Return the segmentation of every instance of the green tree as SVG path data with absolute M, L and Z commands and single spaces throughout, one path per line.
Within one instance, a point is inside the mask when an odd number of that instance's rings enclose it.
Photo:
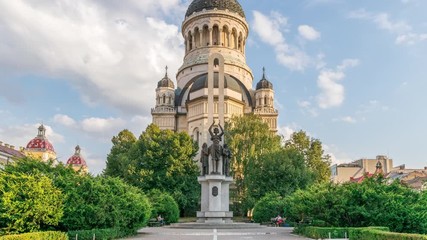
M 332 226 L 349 227 L 385 226 L 396 232 L 420 233 L 424 234 L 427 233 L 427 203 L 423 194 L 414 191 L 396 182 L 389 184 L 380 176 L 366 179 L 361 183 L 347 183 L 339 185 L 331 183 L 326 183 L 315 185 L 305 190 L 300 190 L 285 199 L 289 210 L 289 215 L 294 221 L 298 221 L 304 218 L 310 218 L 323 221 Z
M 330 181 L 331 174 L 330 169 L 331 160 L 329 155 L 325 155 L 324 152 L 321 141 L 317 139 L 311 138 L 302 130 L 292 134 L 290 139 L 285 142 L 285 148 L 295 149 L 304 155 L 305 162 L 315 175 L 316 182 L 321 182 Z
M 257 159 L 248 162 L 248 166 L 246 169 L 246 173 L 244 181 L 247 191 L 245 202 L 248 208 L 254 207 L 255 202 L 264 196 L 269 192 L 277 192 L 284 196 L 288 195 L 299 189 L 305 188 L 309 185 L 313 183 L 314 175 L 305 164 L 303 155 L 293 149 L 286 149 L 282 148 L 274 152 L 264 154 Z
M 121 131 L 118 135 L 113 137 L 111 141 L 112 141 L 113 145 L 107 157 L 106 166 L 103 172 L 105 175 L 115 177 L 126 175 L 130 162 L 128 156 L 128 154 L 133 146 L 134 146 L 137 140 L 133 133 L 126 129 Z
M 170 223 L 174 223 L 178 222 L 179 216 L 179 209 L 178 205 L 171 195 L 165 192 L 162 192 L 156 189 L 153 189 L 148 195 L 148 196 L 152 204 L 152 209 L 151 218 L 156 218 L 159 214 L 163 217 L 166 222 Z
M 53 226 L 57 226 L 63 214 L 63 196 L 60 190 L 55 187 L 49 178 L 39 173 L 34 174 L 14 173 L 0 172 L 0 213 L 2 226 L 7 233 L 15 233 L 32 232 L 42 230 L 46 230 Z
M 198 150 L 196 144 L 186 132 L 175 132 L 168 130 L 161 130 L 158 126 L 151 124 L 147 128 L 133 145 L 123 148 L 124 152 L 121 157 L 129 162 L 124 171 L 120 172 L 119 176 L 129 183 L 147 192 L 154 189 L 170 193 L 178 204 L 182 214 L 187 215 L 191 214 L 194 215 L 197 207 L 200 196 L 200 186 L 196 179 L 199 174 L 199 169 L 197 165 L 193 160 Z M 109 171 L 106 171 L 106 176 L 110 175 Z
M 237 116 L 232 117 L 225 127 L 225 141 L 232 152 L 231 166 L 232 174 L 236 182 L 235 197 L 236 202 L 244 202 L 246 197 L 247 187 L 245 184 L 244 179 L 247 175 L 247 171 L 250 170 L 249 162 L 258 159 L 264 154 L 275 151 L 280 148 L 280 144 L 281 138 L 277 135 L 271 132 L 268 125 L 262 121 L 260 117 L 251 113 L 251 115 Z M 243 209 L 239 209 L 243 214 L 247 208 L 247 204 L 243 204 Z M 252 208 L 253 205 L 249 207 Z
M 260 199 L 255 205 L 253 212 L 253 217 L 254 221 L 260 223 L 265 222 L 269 222 L 271 218 L 272 218 L 276 217 L 279 213 L 282 217 L 283 216 L 285 208 L 285 204 L 284 199 L 282 196 L 275 192 L 270 192 Z

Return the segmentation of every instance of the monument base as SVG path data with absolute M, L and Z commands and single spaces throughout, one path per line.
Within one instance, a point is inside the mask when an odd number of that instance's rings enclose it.
M 209 224 L 213 223 L 218 224 L 226 224 L 233 223 L 233 219 L 232 221 L 233 216 L 233 212 L 227 211 L 217 211 L 213 212 L 197 212 L 197 223 L 205 223 Z
M 214 173 L 214 174 L 207 175 L 198 177 L 198 181 L 201 185 L 202 190 L 201 201 L 201 211 L 197 212 L 197 223 L 214 224 L 229 224 L 234 222 L 232 220 L 233 216 L 233 212 L 229 210 L 229 185 L 233 182 L 233 178 L 223 175 Z

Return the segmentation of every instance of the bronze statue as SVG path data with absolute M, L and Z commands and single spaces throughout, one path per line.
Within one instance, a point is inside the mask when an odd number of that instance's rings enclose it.
M 232 156 L 232 154 L 227 144 L 224 144 L 223 149 L 222 155 L 223 159 L 223 174 L 228 177 L 229 175 L 230 177 L 230 160 Z
M 222 147 L 220 144 L 223 134 L 224 136 L 224 131 L 219 122 L 218 125 L 221 130 L 220 134 L 219 131 L 218 127 L 215 127 L 212 134 L 212 129 L 214 126 L 215 120 L 210 127 L 209 132 L 211 136 L 212 144 L 209 148 L 209 154 L 211 155 L 212 161 L 212 173 L 219 173 L 218 170 L 219 162 L 222 156 Z
M 208 174 L 209 172 L 209 152 L 208 147 L 206 143 L 203 143 L 201 152 L 201 156 L 200 161 L 202 164 L 202 171 L 201 175 L 204 176 Z

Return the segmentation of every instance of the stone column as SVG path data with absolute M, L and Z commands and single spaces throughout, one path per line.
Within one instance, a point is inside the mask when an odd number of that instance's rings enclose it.
M 213 35 L 212 37 L 213 33 L 212 35 L 213 31 L 213 28 L 209 28 L 209 40 L 207 41 L 209 41 L 208 45 L 211 46 L 213 41 Z

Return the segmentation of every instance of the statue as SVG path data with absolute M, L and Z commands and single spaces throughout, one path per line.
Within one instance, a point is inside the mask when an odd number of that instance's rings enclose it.
M 219 173 L 218 170 L 219 162 L 222 156 L 222 147 L 220 144 L 223 134 L 224 136 L 224 131 L 219 122 L 218 125 L 221 130 L 220 134 L 219 131 L 218 127 L 215 127 L 212 134 L 212 129 L 214 126 L 215 120 L 210 127 L 209 132 L 211 136 L 212 144 L 209 148 L 209 154 L 211 155 L 212 161 L 212 173 Z
M 232 156 L 232 154 L 227 144 L 224 144 L 223 149 L 222 155 L 223 159 L 223 174 L 228 177 L 229 175 L 230 177 L 230 160 Z
M 206 143 L 203 143 L 201 152 L 201 156 L 200 161 L 202 164 L 202 170 L 201 175 L 204 176 L 208 174 L 209 172 L 209 152 L 208 147 Z

